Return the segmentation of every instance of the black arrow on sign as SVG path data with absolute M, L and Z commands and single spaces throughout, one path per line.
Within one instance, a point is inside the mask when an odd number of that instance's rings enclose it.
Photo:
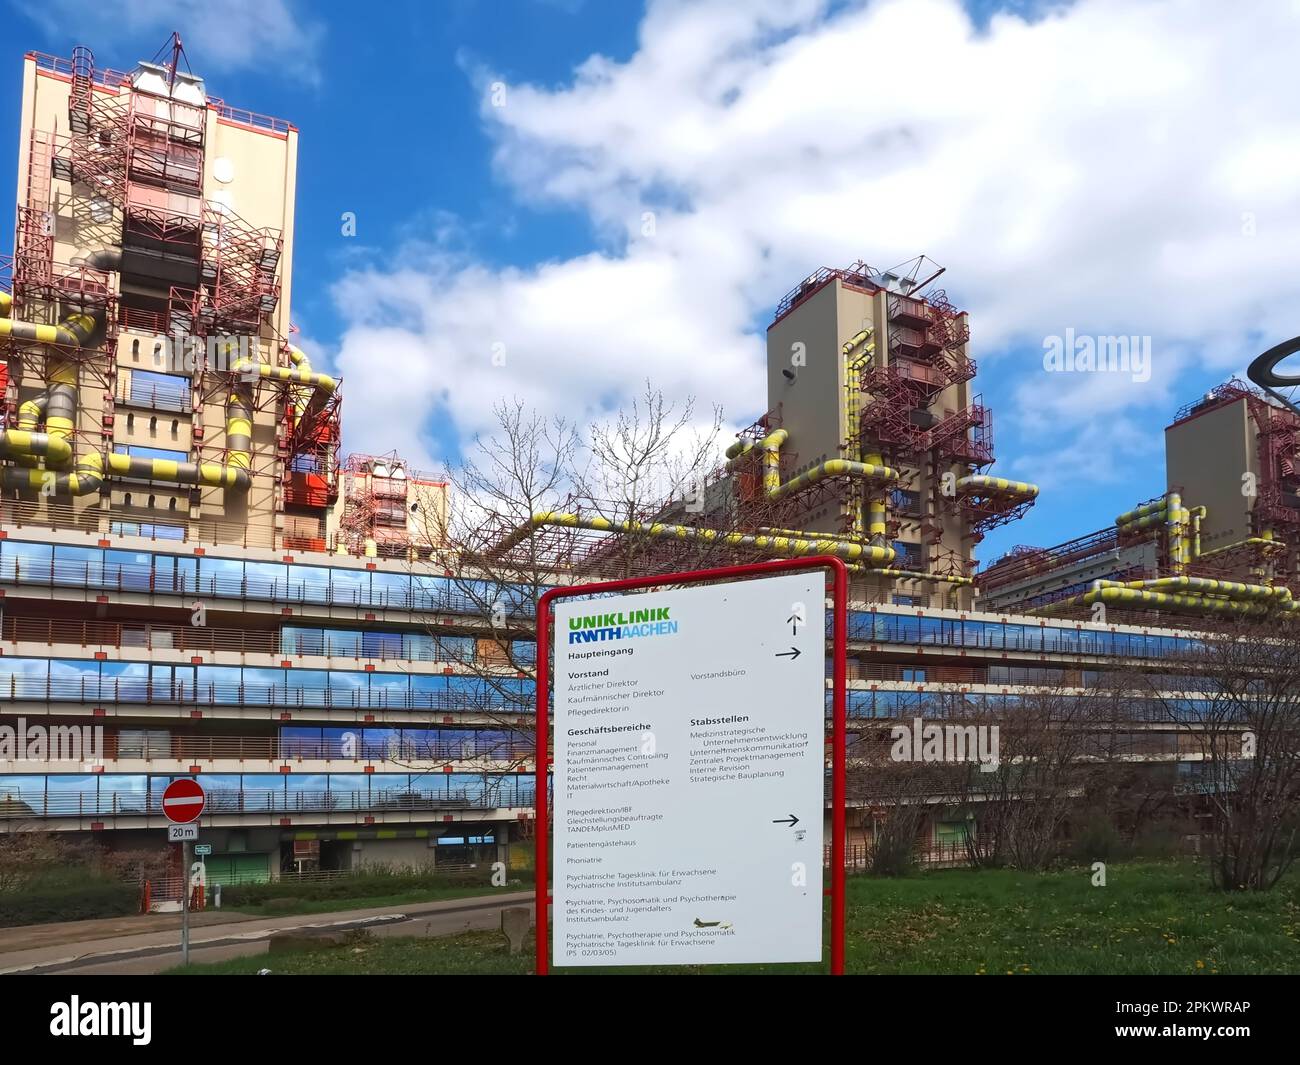
M 791 657 L 792 661 L 798 658 L 802 652 L 797 648 L 792 647 L 790 652 L 782 652 L 774 654 L 777 657 Z
M 772 823 L 783 823 L 788 824 L 792 827 L 799 823 L 799 819 L 795 815 L 791 814 L 785 819 L 774 819 Z

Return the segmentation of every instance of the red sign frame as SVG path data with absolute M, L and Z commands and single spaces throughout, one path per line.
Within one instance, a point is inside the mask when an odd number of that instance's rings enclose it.
M 696 584 L 725 579 L 829 568 L 833 576 L 832 683 L 832 821 L 830 888 L 825 891 L 831 898 L 831 975 L 844 975 L 845 959 L 846 740 L 847 734 L 846 690 L 848 567 L 835 556 L 815 556 L 802 559 L 790 559 L 551 588 L 540 597 L 537 607 L 536 696 L 535 837 L 536 975 L 549 973 L 549 913 L 552 896 L 548 889 L 550 824 L 548 795 L 549 745 L 550 630 L 552 604 L 556 599 L 682 584 Z

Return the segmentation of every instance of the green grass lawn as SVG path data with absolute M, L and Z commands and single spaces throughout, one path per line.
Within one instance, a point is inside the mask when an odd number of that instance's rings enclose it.
M 1006 871 L 945 870 L 897 880 L 856 877 L 849 880 L 847 958 L 849 972 L 867 974 L 1220 974 L 1300 972 L 1300 875 L 1293 874 L 1270 893 L 1227 895 L 1210 890 L 1203 866 L 1184 862 L 1110 864 L 1106 887 L 1092 887 L 1088 868 L 1041 874 Z M 532 970 L 531 942 L 522 955 L 510 956 L 500 933 L 483 932 L 436 939 L 362 939 L 320 952 L 266 955 L 174 971 L 238 974 L 269 968 L 276 974 L 521 974 Z M 818 972 L 819 965 L 692 967 L 640 971 L 681 972 Z M 585 973 L 628 970 L 580 969 Z

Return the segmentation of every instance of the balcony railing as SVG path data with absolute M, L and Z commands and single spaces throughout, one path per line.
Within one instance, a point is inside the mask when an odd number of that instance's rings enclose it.
M 296 814 L 416 812 L 531 808 L 534 804 L 533 784 L 515 783 L 471 789 L 428 790 L 402 789 L 359 791 L 208 790 L 203 819 L 222 814 Z M 0 789 L 0 819 L 71 817 L 162 817 L 161 794 L 147 794 L 137 791 L 104 791 L 93 794 L 52 792 L 28 795 L 12 790 Z
M 248 629 L 86 621 L 10 616 L 0 619 L 0 643 L 163 651 L 273 655 L 281 658 L 309 656 L 372 662 L 442 662 L 449 666 L 475 664 L 479 674 L 497 664 L 505 677 L 514 675 L 504 658 L 480 657 L 473 639 L 468 642 L 476 649 L 473 655 L 452 652 L 432 641 L 383 640 L 362 632 L 328 631 L 328 644 L 325 630 L 285 633 Z M 514 660 L 522 665 L 531 661 L 532 644 L 513 650 Z
M 181 762 L 188 764 L 211 762 L 302 762 L 309 761 L 361 763 L 449 763 L 480 760 L 508 763 L 522 763 L 533 759 L 534 744 L 517 739 L 507 740 L 472 739 L 440 741 L 423 741 L 396 737 L 377 740 L 330 738 L 315 739 L 271 736 L 204 736 L 172 735 L 165 738 L 124 739 L 118 732 L 105 736 L 105 761 Z
M 255 129 L 284 136 L 292 127 L 287 120 L 231 106 L 221 99 L 209 98 L 208 104 L 223 120 Z
M 514 716 L 533 713 L 535 706 L 531 695 L 514 698 L 490 689 L 480 693 L 340 689 L 315 687 L 158 683 L 132 678 L 83 677 L 73 678 L 36 678 L 13 675 L 0 682 L 0 700 L 100 704 L 127 704 L 189 706 L 261 706 L 290 709 L 385 710 L 425 710 Z
M 117 403 L 168 412 L 187 413 L 192 410 L 192 396 L 189 389 L 180 387 L 162 388 L 153 385 L 143 384 L 133 380 L 129 388 L 121 385 L 118 390 Z M 184 379 L 176 378 L 179 383 Z
M 373 591 L 341 581 L 337 588 L 332 580 L 314 578 L 309 567 L 287 569 L 285 579 L 267 579 L 243 576 L 208 576 L 181 573 L 159 574 L 147 566 L 63 560 L 37 561 L 20 558 L 0 564 L 0 582 L 39 586 L 83 588 L 106 591 L 210 597 L 322 606 L 375 607 L 381 609 L 480 615 L 489 609 L 487 602 L 453 588 L 435 584 L 440 578 L 409 575 L 410 586 Z M 531 616 L 534 608 L 531 602 L 508 603 L 507 614 L 522 617 Z M 357 580 L 369 583 L 371 572 L 346 571 Z M 390 574 L 402 578 L 407 574 Z

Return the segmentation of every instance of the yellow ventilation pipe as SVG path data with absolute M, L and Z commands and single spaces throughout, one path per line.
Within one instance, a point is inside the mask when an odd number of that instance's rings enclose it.
M 1204 553 L 1199 557 L 1207 559 L 1224 552 L 1245 546 L 1267 547 L 1285 549 L 1284 541 L 1274 539 L 1270 533 L 1260 537 L 1249 537 L 1231 544 L 1220 547 Z
M 1201 553 L 1201 526 L 1208 513 L 1204 504 L 1190 509 L 1191 529 L 1191 560 L 1200 559 Z
M 109 475 L 161 482 L 225 488 L 241 492 L 247 491 L 251 484 L 252 378 L 260 378 L 300 385 L 321 394 L 332 394 L 337 388 L 337 381 L 331 376 L 313 371 L 305 355 L 295 347 L 290 347 L 289 352 L 293 367 L 282 367 L 247 359 L 237 361 L 229 368 L 237 377 L 226 400 L 226 429 L 227 461 L 222 463 L 148 459 L 112 454 L 107 457 Z M 307 407 L 305 402 L 295 398 L 294 404 L 296 416 L 300 417 Z
M 1145 504 L 1118 516 L 1115 520 L 1115 526 L 1120 527 L 1132 525 L 1137 528 L 1145 527 L 1150 524 L 1163 520 L 1167 507 L 1167 497 L 1150 503 Z M 1150 522 L 1146 519 L 1155 519 Z
M 1191 543 L 1193 539 L 1199 541 L 1199 517 L 1195 523 L 1194 537 L 1189 537 L 1189 528 L 1192 524 L 1193 512 L 1182 505 L 1181 494 L 1170 490 L 1162 499 L 1146 504 L 1118 516 L 1114 522 L 1118 531 L 1127 532 L 1160 526 L 1164 526 L 1171 573 L 1182 574 L 1193 556 Z M 1197 508 L 1204 517 L 1204 508 Z
M 874 483 L 885 483 L 897 481 L 899 476 L 898 471 L 879 463 L 878 456 L 874 456 L 878 461 L 867 463 L 840 459 L 829 460 L 777 486 L 775 490 L 769 493 L 769 498 L 775 500 L 799 492 L 828 477 L 837 476 L 848 476 L 862 479 Z
M 227 396 L 226 417 L 227 462 L 181 462 L 177 460 L 135 457 L 113 453 L 108 454 L 108 474 L 117 478 L 130 478 L 158 482 L 227 488 L 246 492 L 251 485 L 251 393 L 246 385 L 235 384 Z
M 1031 483 L 987 475 L 971 475 L 957 479 L 955 487 L 959 495 L 966 490 L 975 490 L 992 495 L 1023 498 L 1032 500 L 1038 496 L 1040 490 L 1038 486 Z
M 1170 571 L 1175 574 L 1183 573 L 1189 560 L 1186 532 L 1190 513 L 1182 506 L 1181 495 L 1176 492 L 1169 492 L 1167 498 L 1168 502 L 1166 514 L 1168 519 L 1166 529 L 1169 540 Z
M 861 405 L 861 371 L 863 364 L 874 357 L 873 331 L 869 328 L 863 328 L 842 345 L 844 386 L 843 433 L 842 451 L 845 455 L 872 466 L 883 467 L 883 459 L 880 454 L 864 455 L 861 448 L 860 429 Z M 849 504 L 851 508 L 851 528 L 855 539 L 864 536 L 864 507 L 861 495 L 854 491 L 849 493 Z M 869 494 L 866 509 L 874 513 L 878 501 L 880 514 L 879 531 L 874 533 L 874 521 L 866 532 L 878 543 L 884 542 L 884 500 Z M 863 350 L 856 359 L 852 354 L 860 345 Z
M 1195 578 L 1176 577 L 1126 583 L 1104 580 L 1094 581 L 1091 591 L 1026 611 L 1030 614 L 1046 613 L 1076 605 L 1089 606 L 1098 602 L 1115 605 L 1177 612 L 1234 614 L 1240 616 L 1264 614 L 1276 609 L 1287 612 L 1300 611 L 1300 604 L 1293 600 L 1288 589 Z M 1182 587 L 1207 594 L 1174 594 L 1153 590 L 1158 587 Z
M 787 557 L 821 554 L 830 554 L 847 560 L 883 564 L 893 561 L 895 554 L 893 548 L 861 544 L 833 538 L 802 538 L 733 532 L 690 526 L 610 520 L 598 517 L 588 518 L 573 513 L 543 512 L 535 515 L 500 542 L 494 553 L 503 554 L 527 538 L 535 529 L 546 526 L 587 529 L 592 531 L 644 535 L 651 537 L 715 543 L 727 546 L 752 548 L 774 556 Z
M 234 382 L 226 402 L 227 462 L 221 463 L 142 458 L 114 453 L 88 455 L 77 461 L 73 473 L 55 475 L 48 469 L 35 469 L 38 459 L 44 459 L 47 467 L 62 467 L 71 460 L 77 397 L 77 367 L 74 361 L 50 358 L 47 392 L 20 405 L 18 428 L 0 432 L 0 457 L 13 459 L 19 466 L 6 469 L 0 481 L 4 487 L 84 495 L 100 489 L 105 476 L 248 491 L 251 481 L 252 393 L 247 382 Z M 54 327 L 0 318 L 0 335 L 65 347 L 80 347 L 90 340 L 99 325 L 99 317 L 75 312 Z M 302 352 L 295 348 L 289 351 L 296 368 L 277 367 L 244 359 L 231 366 L 234 373 L 296 383 L 328 394 L 335 391 L 338 383 L 330 376 L 312 371 Z M 42 433 L 35 431 L 43 417 L 47 431 Z M 3 307 L 12 306 L 7 293 Z
M 864 566 L 849 567 L 868 576 L 877 575 L 909 580 L 921 580 L 958 586 L 972 586 L 976 583 L 972 578 L 954 575 L 938 574 L 891 568 L 875 568 Z
M 337 388 L 337 381 L 329 375 L 313 371 L 305 353 L 295 346 L 289 345 L 288 352 L 293 367 L 280 367 L 247 359 L 239 361 L 232 365 L 231 370 L 244 376 L 254 373 L 259 377 L 307 387 L 323 394 L 333 394 Z M 299 413 L 305 409 L 305 404 L 295 404 Z
M 1162 590 L 1176 588 L 1233 599 L 1252 600 L 1291 600 L 1292 594 L 1287 586 L 1273 586 L 1195 577 L 1177 576 L 1124 582 L 1102 581 L 1102 587 L 1116 586 L 1142 590 Z
M 34 469 L 42 458 L 48 467 L 63 467 L 71 460 L 73 452 L 72 440 L 75 428 L 78 370 L 75 361 L 50 355 L 47 359 L 47 389 L 39 396 L 26 401 L 19 408 L 19 427 L 0 432 L 0 457 L 11 458 L 21 467 L 6 470 L 2 482 L 6 488 L 33 486 L 26 474 L 33 473 L 38 479 L 35 487 L 48 491 L 51 485 L 82 486 L 81 494 L 92 490 L 88 479 L 61 479 L 48 472 Z M 0 336 L 69 348 L 80 348 L 92 339 L 102 320 L 100 315 L 75 312 L 68 315 L 56 326 L 17 321 L 11 318 L 0 319 Z M 36 431 L 42 419 L 45 424 L 45 432 Z M 13 305 L 10 297 L 3 302 L 6 309 Z M 87 468 L 86 478 L 93 472 Z
M 728 462 L 725 467 L 731 472 L 757 446 L 762 452 L 764 495 L 771 500 L 783 498 L 803 490 L 828 477 L 837 476 L 854 477 L 873 482 L 893 482 L 898 480 L 898 471 L 882 464 L 879 460 L 867 463 L 841 459 L 832 459 L 813 467 L 784 483 L 780 481 L 779 451 L 788 438 L 788 431 L 779 428 L 755 444 L 751 441 L 738 441 L 727 449 Z
M 99 491 L 104 482 L 103 457 L 99 452 L 92 452 L 77 459 L 72 473 L 57 473 L 44 469 L 13 467 L 6 468 L 3 472 L 2 484 L 5 489 L 21 489 L 72 495 L 78 497 Z
M 781 491 L 780 470 L 780 448 L 788 438 L 788 432 L 783 429 L 778 429 L 763 439 L 759 445 L 762 449 L 762 481 L 765 498 L 776 499 Z

